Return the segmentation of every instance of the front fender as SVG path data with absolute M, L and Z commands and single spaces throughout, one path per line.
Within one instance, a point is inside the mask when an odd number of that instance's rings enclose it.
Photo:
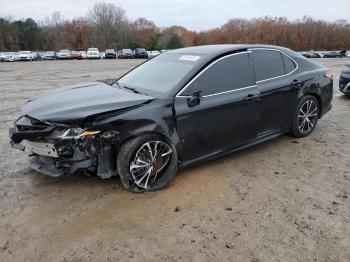
M 157 101 L 131 110 L 119 115 L 109 117 L 99 121 L 94 122 L 92 129 L 97 130 L 112 131 L 112 130 L 117 132 L 117 142 L 120 146 L 128 140 L 139 135 L 150 133 L 155 133 L 160 135 L 174 145 L 177 151 L 180 162 L 182 158 L 182 150 L 180 140 L 176 130 L 174 118 L 173 106 L 171 101 L 161 101 Z

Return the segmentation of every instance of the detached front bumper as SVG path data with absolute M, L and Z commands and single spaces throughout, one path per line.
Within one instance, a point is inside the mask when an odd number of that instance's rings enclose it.
M 65 174 L 64 170 L 59 170 L 61 169 L 56 168 L 55 164 L 52 160 L 52 159 L 47 158 L 45 162 L 45 160 L 42 156 L 36 155 L 34 156 L 30 156 L 29 159 L 29 163 L 31 168 L 36 171 L 43 174 L 53 177 L 58 177 Z
M 91 167 L 92 163 L 91 159 L 88 159 L 79 161 L 72 163 L 72 164 L 69 168 L 67 167 L 64 168 L 57 166 L 57 160 L 51 157 L 47 157 L 38 155 L 33 155 L 35 156 L 29 156 L 29 163 L 31 168 L 36 171 L 43 174 L 53 177 L 58 177 L 64 175 L 77 173 L 79 171 L 83 172 L 87 170 Z

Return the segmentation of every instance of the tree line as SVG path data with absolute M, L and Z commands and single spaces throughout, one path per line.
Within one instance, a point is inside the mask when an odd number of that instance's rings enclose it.
M 73 50 L 85 50 L 90 47 L 96 47 L 102 50 L 109 48 L 117 49 L 143 47 L 149 50 L 172 49 L 181 47 L 207 44 L 252 43 L 280 45 L 296 50 L 348 50 L 350 46 L 350 23 L 345 20 L 339 20 L 335 22 L 328 22 L 307 17 L 292 21 L 282 17 L 265 17 L 253 19 L 232 19 L 220 27 L 199 32 L 189 30 L 182 26 L 176 25 L 164 28 L 157 27 L 154 22 L 142 17 L 132 21 L 126 17 L 125 10 L 113 4 L 101 2 L 94 5 L 86 16 L 72 19 L 65 19 L 60 12 L 55 12 L 43 21 L 36 21 L 31 18 L 20 20 L 14 20 L 10 18 L 0 17 L 0 51 L 30 50 L 57 50 L 66 48 Z

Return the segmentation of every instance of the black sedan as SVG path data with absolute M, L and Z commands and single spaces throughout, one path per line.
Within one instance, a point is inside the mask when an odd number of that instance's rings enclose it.
M 148 54 L 146 50 L 143 48 L 136 48 L 134 51 L 134 57 L 137 58 L 148 58 Z
M 322 57 L 327 58 L 335 58 L 342 57 L 341 53 L 339 52 L 333 51 L 328 52 L 324 53 L 324 56 Z
M 167 52 L 145 62 L 118 79 L 114 84 L 92 83 L 63 87 L 31 100 L 23 106 L 24 115 L 19 118 L 10 130 L 10 136 L 13 147 L 30 152 L 30 166 L 39 172 L 52 176 L 58 176 L 77 172 L 95 174 L 103 179 L 119 174 L 123 186 L 132 192 L 149 191 L 163 188 L 176 173 L 178 167 L 182 167 L 208 160 L 257 144 L 289 132 L 296 137 L 307 137 L 314 129 L 319 119 L 330 110 L 333 91 L 333 77 L 330 71 L 322 65 L 308 60 L 301 55 L 288 49 L 275 46 L 249 45 L 214 45 L 179 49 Z
M 114 49 L 106 49 L 105 54 L 105 59 L 114 59 L 118 56 L 117 55 Z
M 133 58 L 133 54 L 131 49 L 123 49 L 119 51 L 118 52 L 118 58 Z
M 339 80 L 339 89 L 342 93 L 346 95 L 350 95 L 350 62 L 347 62 L 344 67 L 342 71 L 341 72 Z

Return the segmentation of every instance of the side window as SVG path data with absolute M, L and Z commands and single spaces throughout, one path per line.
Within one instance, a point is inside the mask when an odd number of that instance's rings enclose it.
M 196 79 L 192 83 L 186 90 L 186 95 L 190 95 L 188 94 L 195 91 L 202 91 L 202 95 L 209 95 L 218 93 L 237 89 L 254 85 L 254 80 L 253 75 L 249 61 L 249 56 L 247 52 L 240 54 L 229 56 L 220 60 L 212 65 L 206 70 Z
M 269 50 L 254 50 L 253 53 L 255 69 L 256 77 L 256 81 L 259 81 L 268 79 L 280 76 L 286 74 L 282 57 L 281 53 L 277 51 Z
M 288 57 L 286 55 L 282 54 L 282 56 L 285 68 L 286 73 L 289 73 L 295 69 L 296 67 L 295 63 Z

